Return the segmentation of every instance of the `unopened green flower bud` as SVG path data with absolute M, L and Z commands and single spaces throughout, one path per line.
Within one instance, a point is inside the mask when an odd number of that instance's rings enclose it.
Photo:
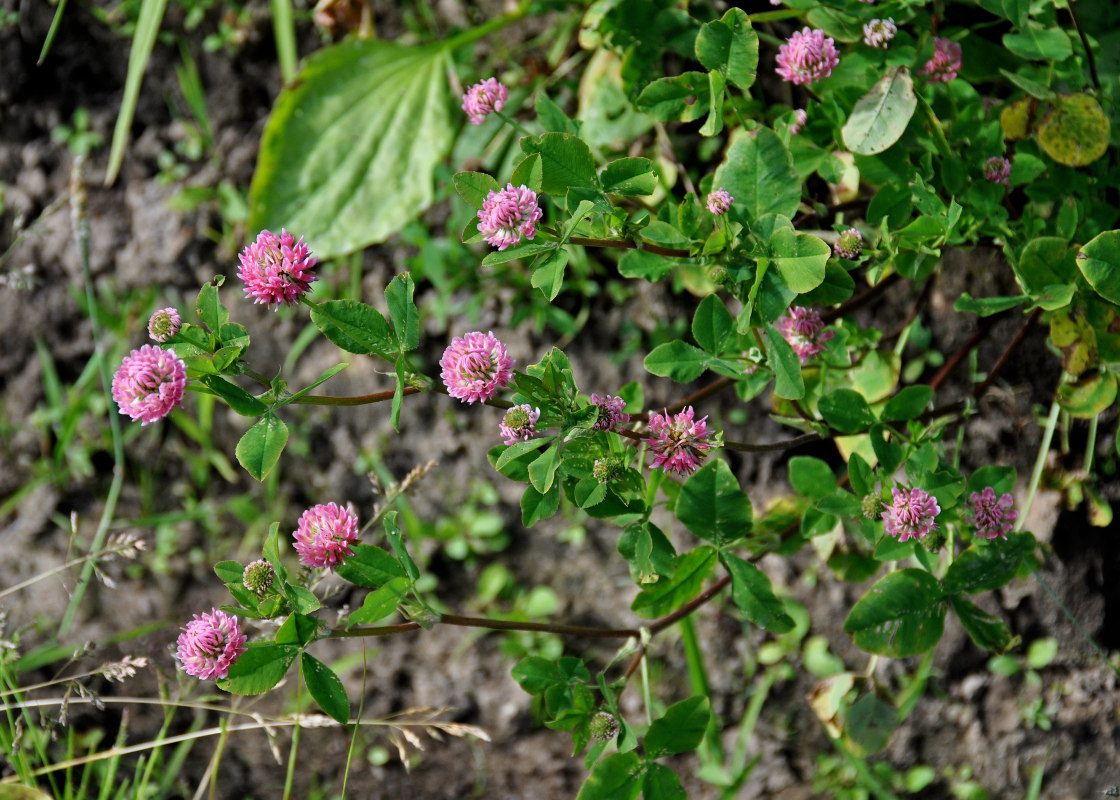
M 875 493 L 870 493 L 862 499 L 861 505 L 861 509 L 864 516 L 870 519 L 874 519 L 879 518 L 883 508 L 883 504 L 879 495 Z
M 274 577 L 274 572 L 270 563 L 262 558 L 247 565 L 243 573 L 243 583 L 247 589 L 254 592 L 258 597 L 262 597 L 272 585 Z
M 618 721 L 613 714 L 606 711 L 598 711 L 591 719 L 589 725 L 590 734 L 593 739 L 597 741 L 608 741 L 616 736 L 620 730 L 620 726 Z
M 622 463 L 621 459 L 615 456 L 609 456 L 601 459 L 596 459 L 593 465 L 593 476 L 601 483 L 608 483 L 619 475 L 622 469 Z
M 837 256 L 844 259 L 853 260 L 859 258 L 862 252 L 862 235 L 856 228 L 849 228 L 841 233 L 838 237 L 834 249 L 834 251 Z
M 937 553 L 946 542 L 947 538 L 943 528 L 939 526 L 934 528 L 928 533 L 920 538 L 920 542 L 925 549 L 932 553 Z
M 709 272 L 709 277 L 712 282 L 721 285 L 726 285 L 729 280 L 729 274 L 726 268 L 720 264 L 711 268 Z

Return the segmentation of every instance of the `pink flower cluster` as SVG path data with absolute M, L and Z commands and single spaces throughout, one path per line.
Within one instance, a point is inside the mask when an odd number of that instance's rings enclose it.
M 941 510 L 936 500 L 921 488 L 903 489 L 894 488 L 892 492 L 892 504 L 883 503 L 884 510 L 881 515 L 886 533 L 902 542 L 912 539 L 920 539 L 937 527 L 935 519 Z
M 721 187 L 714 190 L 708 195 L 706 206 L 710 213 L 717 216 L 725 214 L 729 209 L 734 199 L 726 190 Z
M 177 334 L 181 327 L 182 321 L 179 312 L 173 307 L 168 307 L 153 313 L 149 320 L 148 329 L 150 338 L 159 343 L 164 343 Z
M 660 467 L 667 471 L 683 476 L 688 476 L 698 468 L 713 445 L 708 438 L 706 416 L 694 421 L 694 409 L 690 405 L 676 415 L 649 413 L 649 428 L 654 437 L 648 445 L 655 456 L 650 466 L 653 470 Z
M 131 351 L 118 368 L 112 382 L 112 396 L 118 405 L 120 412 L 145 425 L 152 423 L 168 415 L 181 401 L 187 382 L 186 366 L 174 353 L 152 345 L 144 345 L 138 350 Z
M 1014 501 L 1012 494 L 1003 494 L 997 498 L 993 487 L 987 486 L 980 492 L 972 492 L 968 498 L 972 508 L 966 511 L 966 520 L 976 528 L 975 535 L 992 539 L 997 538 L 1006 539 L 1014 523 L 1018 518 L 1018 511 L 1012 508 Z
M 985 180 L 1005 186 L 1009 186 L 1009 180 L 1011 169 L 1011 163 L 1007 158 L 996 156 L 986 160 L 983 166 L 983 173 Z
M 804 363 L 825 349 L 825 343 L 833 338 L 834 332 L 830 330 L 824 330 L 824 324 L 818 310 L 794 306 L 775 324 L 778 330 Z
M 779 48 L 777 73 L 786 81 L 796 84 L 809 84 L 829 76 L 839 61 L 839 55 L 832 38 L 826 36 L 823 30 L 806 27 L 801 31 L 796 32 Z
M 468 115 L 470 123 L 474 125 L 480 125 L 490 113 L 502 110 L 508 98 L 508 89 L 495 78 L 492 77 L 472 86 L 464 94 L 462 100 L 462 110 Z
M 237 618 L 216 608 L 208 614 L 195 614 L 193 620 L 183 627 L 177 641 L 177 660 L 182 670 L 191 675 L 204 680 L 226 678 L 231 667 L 246 650 L 246 635 L 241 631 Z
M 354 554 L 351 547 L 358 537 L 358 521 L 356 515 L 332 502 L 327 504 L 319 504 L 305 511 L 301 516 L 294 534 L 294 548 L 299 555 L 301 564 L 308 567 L 333 569 Z
M 599 415 L 593 429 L 597 431 L 610 430 L 617 425 L 626 423 L 630 421 L 630 414 L 624 413 L 625 401 L 620 397 L 608 395 L 603 396 L 593 393 L 590 397 L 591 404 L 599 407 Z
M 245 284 L 245 294 L 256 302 L 278 308 L 281 303 L 292 305 L 298 302 L 299 298 L 310 290 L 310 284 L 319 278 L 311 272 L 317 264 L 317 259 L 311 253 L 301 237 L 297 242 L 293 235 L 282 229 L 282 233 L 277 235 L 267 230 L 261 231 L 256 240 L 241 252 L 238 276 Z
M 510 182 L 507 188 L 499 191 L 490 191 L 482 207 L 477 213 L 479 230 L 491 245 L 501 250 L 520 243 L 523 236 L 531 241 L 536 235 L 536 224 L 543 216 L 536 193 L 524 185 L 515 188 Z
M 863 40 L 866 45 L 876 48 L 886 48 L 889 41 L 893 39 L 897 32 L 897 27 L 891 18 L 885 20 L 881 19 L 873 19 L 863 25 Z
M 471 332 L 462 337 L 456 337 L 446 349 L 439 363 L 442 368 L 441 376 L 451 396 L 468 403 L 488 400 L 511 382 L 514 363 L 508 356 L 505 346 L 491 333 Z
M 526 403 L 508 409 L 499 428 L 504 444 L 512 445 L 520 441 L 526 441 L 532 439 L 536 434 L 535 425 L 540 416 L 540 408 L 534 408 Z
M 934 82 L 948 82 L 954 79 L 962 66 L 962 51 L 960 45 L 946 38 L 936 37 L 934 41 L 935 50 L 932 58 L 923 66 L 922 73 Z

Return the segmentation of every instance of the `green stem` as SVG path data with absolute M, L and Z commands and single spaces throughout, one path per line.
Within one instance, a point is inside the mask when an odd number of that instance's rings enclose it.
M 525 136 L 533 137 L 534 135 L 513 118 L 501 111 L 495 110 L 492 112 Z
M 636 242 L 631 240 L 597 239 L 573 236 L 568 239 L 568 243 L 591 247 L 595 247 L 611 249 L 641 249 L 659 255 L 680 258 L 687 258 L 691 257 L 690 251 L 680 249 L 664 247 L 640 240 Z M 556 232 L 548 231 L 554 235 L 559 236 Z
M 1077 13 L 1074 8 L 1075 3 L 1067 3 L 1066 7 L 1070 15 L 1085 50 L 1091 77 L 1094 86 L 1098 92 L 1102 89 L 1096 66 L 1095 57 L 1090 46 L 1087 36 L 1082 26 Z
M 930 128 L 933 136 L 934 142 L 939 152 L 944 158 L 950 159 L 954 158 L 952 150 L 948 142 L 941 124 L 929 103 L 920 92 L 915 92 L 918 101 L 930 124 Z
M 1025 524 L 1034 500 L 1041 478 L 1047 455 L 1050 449 L 1060 410 L 1056 396 L 1050 412 L 1036 459 L 1029 486 L 1027 498 L 1022 507 L 1021 512 L 1015 526 L 1015 530 L 1022 530 Z

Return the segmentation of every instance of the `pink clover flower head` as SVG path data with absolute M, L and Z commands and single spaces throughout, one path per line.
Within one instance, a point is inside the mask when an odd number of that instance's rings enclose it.
M 526 441 L 532 439 L 536 434 L 535 425 L 539 418 L 540 412 L 539 408 L 534 408 L 527 403 L 511 407 L 506 413 L 500 426 L 500 433 L 506 445 L 512 445 L 520 441 Z
M 897 32 L 897 27 L 891 17 L 887 19 L 873 19 L 863 25 L 863 40 L 866 45 L 875 48 L 887 48 L 888 42 L 893 39 Z
M 505 346 L 492 333 L 471 332 L 462 337 L 456 337 L 446 349 L 439 363 L 442 368 L 441 376 L 451 396 L 470 404 L 489 399 L 511 382 L 514 363 L 508 356 Z
M 298 302 L 299 298 L 310 290 L 310 284 L 319 278 L 311 272 L 317 264 L 317 259 L 311 254 L 302 237 L 297 241 L 293 235 L 282 229 L 282 233 L 277 235 L 267 230 L 261 231 L 256 240 L 241 252 L 238 276 L 245 284 L 245 294 L 256 302 L 279 308 L 280 303 L 292 305 Z
M 933 56 L 923 67 L 922 73 L 934 82 L 948 82 L 954 79 L 962 66 L 962 51 L 959 44 L 946 38 L 936 37 L 934 41 L 935 49 Z
M 694 421 L 694 409 L 689 406 L 672 417 L 666 412 L 662 414 L 653 411 L 649 416 L 649 428 L 655 437 L 650 443 L 650 448 L 655 456 L 650 466 L 653 470 L 659 467 L 682 476 L 688 476 L 698 468 L 713 445 L 708 439 L 706 416 Z
M 1010 161 L 1006 158 L 997 156 L 988 159 L 984 162 L 983 169 L 983 173 L 984 177 L 987 181 L 1005 186 L 1009 186 L 1009 180 L 1011 169 Z
M 479 221 L 478 228 L 488 243 L 501 250 L 520 243 L 523 236 L 531 241 L 536 235 L 536 223 L 543 217 L 543 211 L 539 206 L 537 194 L 524 185 L 515 188 L 510 182 L 507 188 L 499 191 L 490 191 L 477 215 Z
M 862 235 L 858 229 L 850 228 L 840 233 L 834 246 L 834 254 L 838 257 L 849 260 L 855 260 L 862 254 Z
M 179 312 L 173 307 L 168 307 L 153 313 L 149 320 L 148 329 L 150 338 L 159 343 L 164 343 L 177 334 L 181 327 L 182 321 Z
M 115 373 L 112 383 L 112 395 L 119 407 L 120 413 L 130 416 L 133 422 L 139 421 L 145 426 L 166 416 L 180 404 L 187 382 L 186 365 L 174 353 L 152 345 L 144 345 L 138 350 L 133 350 L 125 357 Z
M 892 504 L 882 503 L 884 510 L 881 515 L 886 533 L 902 542 L 912 539 L 921 539 L 937 527 L 935 519 L 941 510 L 936 500 L 921 488 L 901 489 L 894 488 L 892 492 Z
M 707 208 L 711 214 L 718 216 L 725 214 L 729 209 L 734 199 L 726 190 L 721 187 L 714 190 L 708 195 L 707 202 Z
M 624 413 L 625 401 L 620 397 L 608 395 L 603 396 L 593 393 L 590 398 L 592 404 L 599 408 L 599 416 L 592 430 L 598 431 L 611 430 L 617 425 L 626 423 L 630 421 L 630 414 Z
M 976 535 L 985 537 L 990 540 L 997 538 L 1006 539 L 1014 523 L 1018 518 L 1018 511 L 1013 508 L 1014 499 L 1011 494 L 1002 494 L 997 498 L 993 487 L 987 486 L 980 492 L 974 492 L 968 497 L 972 508 L 966 511 L 966 520 L 976 527 Z
M 351 547 L 358 537 L 358 518 L 350 511 L 333 503 L 319 504 L 308 509 L 301 515 L 297 529 L 294 533 L 294 548 L 299 555 L 301 564 L 310 567 L 333 569 L 354 554 Z
M 839 55 L 832 38 L 826 36 L 823 30 L 806 27 L 801 31 L 796 32 L 780 47 L 777 59 L 778 67 L 776 71 L 785 81 L 797 84 L 809 84 L 830 76 L 832 69 L 838 64 Z
M 193 620 L 182 627 L 177 642 L 176 658 L 182 671 L 203 680 L 226 678 L 231 667 L 246 650 L 246 636 L 241 630 L 236 617 L 215 608 L 208 614 L 195 614 Z
M 797 109 L 794 113 L 795 118 L 789 129 L 791 135 L 797 135 L 804 127 L 807 122 L 807 109 Z
M 824 329 L 824 324 L 818 311 L 809 308 L 792 306 L 786 315 L 778 320 L 776 327 L 797 354 L 803 364 L 826 348 L 824 344 L 835 336 L 833 331 Z
M 470 123 L 474 125 L 480 125 L 491 112 L 503 110 L 504 105 L 508 98 L 508 89 L 495 78 L 493 77 L 472 86 L 464 93 L 462 101 L 462 110 L 468 115 Z

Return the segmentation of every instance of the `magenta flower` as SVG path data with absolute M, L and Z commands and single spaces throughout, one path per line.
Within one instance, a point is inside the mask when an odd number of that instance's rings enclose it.
M 144 426 L 167 416 L 181 401 L 187 383 L 186 366 L 174 353 L 152 345 L 144 345 L 138 350 L 132 350 L 117 369 L 112 382 L 112 395 L 119 407 L 121 414 L 129 415 L 133 421 L 141 421 Z
M 824 324 L 818 311 L 809 308 L 792 306 L 786 315 L 778 320 L 776 327 L 804 363 L 825 349 L 824 344 L 835 336 L 832 330 L 824 330 Z
M 608 395 L 602 396 L 593 393 L 590 398 L 591 404 L 599 407 L 599 415 L 593 428 L 596 432 L 613 429 L 617 425 L 626 423 L 630 421 L 630 414 L 624 413 L 625 401 L 620 397 Z
M 464 93 L 462 101 L 462 110 L 467 113 L 471 124 L 480 125 L 490 113 L 502 110 L 508 98 L 508 89 L 495 78 L 492 77 L 472 86 Z
M 729 209 L 734 199 L 726 190 L 721 187 L 712 191 L 708 196 L 706 205 L 710 213 L 717 216 L 725 214 Z
M 500 426 L 500 433 L 506 445 L 512 445 L 519 441 L 526 441 L 533 438 L 536 434 L 535 424 L 538 420 L 540 415 L 540 408 L 534 408 L 528 404 L 521 404 L 508 409 Z
M 153 313 L 149 320 L 148 329 L 150 338 L 157 342 L 162 343 L 166 342 L 180 330 L 182 322 L 180 314 L 174 307 L 168 307 Z
M 235 662 L 246 650 L 246 635 L 241 631 L 237 618 L 215 608 L 208 614 L 195 614 L 193 620 L 182 627 L 177 642 L 177 660 L 181 669 L 191 675 L 204 680 L 225 678 Z
M 934 41 L 935 49 L 933 56 L 923 67 L 922 73 L 934 82 L 948 82 L 954 79 L 962 66 L 962 51 L 960 45 L 946 38 L 936 37 Z
M 333 569 L 353 553 L 351 546 L 359 536 L 357 515 L 333 503 L 320 504 L 306 510 L 300 518 L 297 529 L 294 533 L 294 547 L 300 558 L 300 563 L 305 566 Z
M 795 118 L 789 129 L 791 135 L 797 135 L 803 128 L 807 122 L 807 109 L 797 109 L 794 113 Z
M 539 206 L 536 193 L 524 185 L 515 188 L 511 183 L 501 191 L 490 191 L 482 207 L 477 213 L 479 230 L 491 245 L 501 250 L 520 243 L 522 236 L 532 241 L 536 234 L 536 223 L 543 217 L 543 211 Z
M 299 298 L 310 290 L 310 284 L 319 278 L 311 272 L 317 264 L 317 259 L 313 257 L 301 237 L 298 241 L 284 229 L 279 236 L 267 230 L 261 231 L 256 240 L 241 252 L 238 276 L 245 284 L 245 293 L 257 303 L 278 307 L 280 303 L 295 304 Z
M 780 48 L 777 58 L 778 67 L 776 71 L 785 81 L 797 84 L 809 84 L 829 76 L 833 68 L 837 65 L 839 56 L 832 38 L 826 36 L 823 30 L 805 27 L 802 31 L 795 32 Z
M 863 40 L 866 45 L 876 48 L 886 48 L 889 41 L 893 39 L 897 32 L 897 27 L 892 19 L 874 19 L 863 25 Z
M 468 403 L 487 400 L 494 396 L 499 390 L 508 386 L 511 380 L 514 363 L 508 356 L 505 346 L 492 333 L 471 332 L 462 337 L 455 338 L 445 351 L 440 361 L 442 369 L 441 376 L 451 396 Z
M 881 515 L 886 533 L 902 542 L 912 539 L 920 539 L 936 528 L 935 518 L 941 510 L 936 500 L 924 490 L 916 488 L 902 490 L 895 488 L 892 492 L 893 503 L 889 504 L 883 503 L 884 510 Z
M 840 233 L 834 246 L 834 254 L 838 257 L 850 260 L 858 259 L 862 252 L 862 234 L 856 228 L 850 228 Z
M 966 511 L 966 520 L 976 527 L 976 535 L 985 537 L 990 540 L 996 538 L 1006 539 L 1014 523 L 1018 518 L 1018 511 L 1012 508 L 1014 501 L 1013 495 L 1005 493 L 997 498 L 993 487 L 987 486 L 980 492 L 974 492 L 968 497 L 972 508 Z
M 690 405 L 671 418 L 667 412 L 660 414 L 654 412 L 649 414 L 649 428 L 654 437 L 648 444 L 655 457 L 649 468 L 654 469 L 659 467 L 682 476 L 688 476 L 697 469 L 713 445 L 707 438 L 707 416 L 694 421 L 694 410 Z
M 996 156 L 988 159 L 984 162 L 983 171 L 984 177 L 987 181 L 1005 186 L 1009 186 L 1009 180 L 1011 169 L 1011 165 L 1009 160 L 1003 157 Z

